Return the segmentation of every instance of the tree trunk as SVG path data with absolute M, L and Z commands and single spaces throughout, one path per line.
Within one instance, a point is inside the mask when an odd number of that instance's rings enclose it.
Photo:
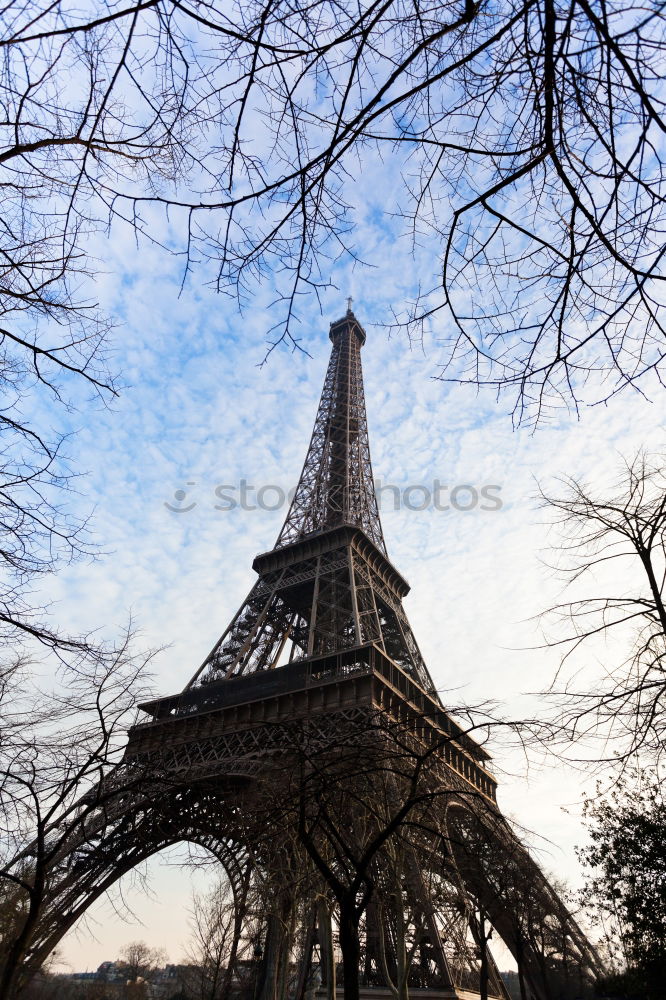
M 360 946 L 358 926 L 358 919 L 355 912 L 355 899 L 349 904 L 340 905 L 340 917 L 339 934 L 344 980 L 344 1000 L 359 1000 L 359 984 Z
M 234 895 L 234 917 L 233 936 L 218 1000 L 228 1000 L 236 967 L 237 956 L 247 911 L 247 897 L 250 880 L 250 869 L 246 868 L 240 893 Z
M 0 997 L 4 1000 L 12 1000 L 19 995 L 35 974 L 37 969 L 28 967 L 26 957 L 31 939 L 37 923 L 40 907 L 30 898 L 28 906 L 28 911 L 21 929 L 11 947 L 7 950 L 0 973 Z M 40 900 L 43 892 L 43 877 L 39 871 L 35 880 L 36 886 L 33 891 Z
M 331 914 L 326 901 L 320 900 L 318 906 L 318 926 L 320 950 L 322 965 L 323 981 L 326 988 L 326 994 L 327 1000 L 336 1000 L 336 966 L 333 946 Z
M 258 983 L 255 992 L 255 1000 L 273 1000 L 279 951 L 280 931 L 277 915 L 273 912 L 269 914 L 263 954 Z
M 279 945 L 278 960 L 275 988 L 275 1000 L 286 1000 L 289 971 L 289 961 L 294 935 L 296 916 L 296 909 L 289 898 L 283 900 L 281 919 L 281 927 L 282 933 Z
M 480 1000 L 488 1000 L 488 984 L 489 980 L 488 957 L 488 952 L 485 916 L 481 910 L 479 920 L 479 937 L 480 959 Z
M 394 1000 L 399 1000 L 399 993 L 398 986 L 393 982 L 389 968 L 386 953 L 386 945 L 382 915 L 380 915 L 377 922 L 377 936 L 378 950 L 381 967 L 387 989 L 389 990 Z
M 307 930 L 304 938 L 302 959 L 301 959 L 298 977 L 294 994 L 294 1000 L 305 1000 L 307 986 L 311 971 L 312 959 L 315 940 L 317 932 L 317 912 L 316 906 L 311 908 L 308 917 Z M 320 945 L 320 954 L 323 954 Z M 322 970 L 322 984 L 323 982 L 323 972 Z M 321 943 L 321 933 L 319 939 Z M 323 960 L 321 963 L 323 967 Z

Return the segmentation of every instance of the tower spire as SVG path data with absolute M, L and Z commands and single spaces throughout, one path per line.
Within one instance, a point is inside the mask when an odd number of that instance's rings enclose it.
M 360 528 L 385 556 L 386 550 L 372 474 L 360 351 L 366 339 L 366 333 L 349 307 L 347 314 L 330 326 L 331 354 L 308 451 L 292 503 L 276 543 L 278 548 L 318 532 L 342 525 L 352 525 Z

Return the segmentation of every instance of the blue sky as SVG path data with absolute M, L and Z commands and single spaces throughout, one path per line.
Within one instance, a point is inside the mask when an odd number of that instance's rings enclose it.
M 363 355 L 373 466 L 383 483 L 501 486 L 501 511 L 438 512 L 383 509 L 382 518 L 391 558 L 413 587 L 405 606 L 433 677 L 448 705 L 494 697 L 516 718 L 532 703 L 524 694 L 545 688 L 556 665 L 552 654 L 531 649 L 541 641 L 533 616 L 557 599 L 559 584 L 540 562 L 548 530 L 534 500 L 535 483 L 567 472 L 600 483 L 612 477 L 619 453 L 630 454 L 642 445 L 661 449 L 665 408 L 658 392 L 653 403 L 634 394 L 576 416 L 563 412 L 533 435 L 528 428 L 513 430 L 510 418 L 492 395 L 435 381 L 444 328 L 436 325 L 421 348 L 374 325 L 389 318 L 389 307 L 400 309 L 418 280 L 420 261 L 409 257 L 386 228 L 361 227 L 359 239 L 380 264 L 377 270 L 336 266 L 337 288 L 324 294 L 322 316 L 314 298 L 300 301 L 303 343 L 310 355 L 279 347 L 262 368 L 266 330 L 271 326 L 270 289 L 260 289 L 242 316 L 232 302 L 193 282 L 181 295 L 178 262 L 149 247 L 136 248 L 120 230 L 98 249 L 106 272 L 96 282 L 101 302 L 117 320 L 114 363 L 127 386 L 110 410 L 84 404 L 69 415 L 54 409 L 48 416 L 55 426 L 74 431 L 68 450 L 74 466 L 88 475 L 80 485 L 82 505 L 95 505 L 94 530 L 105 555 L 96 562 L 68 567 L 48 584 L 61 623 L 73 628 L 102 627 L 110 634 L 120 629 L 130 610 L 140 627 L 144 646 L 166 646 L 154 664 L 156 692 L 167 694 L 182 688 L 227 624 L 253 582 L 252 557 L 272 546 L 285 511 L 215 511 L 214 489 L 218 484 L 295 485 L 306 450 L 329 353 L 328 324 L 344 312 L 348 294 L 369 335 Z M 535 835 L 527 834 L 547 868 L 575 883 L 579 875 L 573 847 L 582 840 L 577 805 L 594 780 L 575 772 L 526 762 L 510 747 L 496 749 L 500 806 Z M 151 866 L 154 900 L 124 885 L 125 896 L 143 924 L 128 926 L 109 901 L 93 906 L 89 928 L 71 932 L 62 944 L 61 961 L 76 969 L 94 968 L 133 938 L 165 947 L 174 961 L 181 958 L 188 932 L 189 877 L 156 860 Z M 189 513 L 170 512 L 176 490 L 186 490 Z M 199 887 L 212 877 L 208 869 L 197 877 Z

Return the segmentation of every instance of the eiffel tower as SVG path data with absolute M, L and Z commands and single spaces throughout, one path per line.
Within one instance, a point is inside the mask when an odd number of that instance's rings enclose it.
M 143 717 L 130 729 L 124 762 L 97 805 L 89 801 L 80 829 L 52 862 L 46 902 L 25 965 L 37 966 L 92 902 L 140 862 L 170 844 L 186 840 L 206 847 L 224 866 L 236 904 L 236 920 L 224 996 L 241 1000 L 335 1000 L 336 996 L 405 1000 L 409 996 L 432 996 L 434 1000 L 508 996 L 487 942 L 492 931 L 515 957 L 524 1000 L 569 1000 L 586 995 L 599 968 L 596 955 L 569 912 L 500 812 L 488 753 L 447 713 L 432 682 L 402 604 L 410 586 L 388 558 L 373 482 L 361 363 L 366 334 L 351 309 L 329 329 L 332 350 L 305 463 L 285 521 L 274 547 L 254 558 L 257 579 L 231 623 L 182 692 L 142 704 Z M 383 738 L 388 748 L 397 728 L 410 754 L 428 756 L 428 835 L 405 837 L 399 863 L 384 850 L 371 870 L 373 885 L 358 920 L 357 980 L 353 985 L 341 959 L 342 917 L 328 886 L 299 878 L 306 886 L 297 904 L 284 884 L 258 915 L 248 909 L 248 891 L 259 869 L 271 870 L 270 850 L 250 822 L 263 779 L 283 799 L 281 760 L 293 761 L 298 734 L 328 749 L 332 769 L 350 748 L 358 756 Z M 241 962 L 238 956 L 250 921 L 254 929 L 252 957 Z M 389 795 L 398 809 L 402 792 L 397 785 Z M 283 828 L 277 829 L 274 838 L 284 850 Z M 345 831 L 353 827 L 352 817 L 342 816 Z

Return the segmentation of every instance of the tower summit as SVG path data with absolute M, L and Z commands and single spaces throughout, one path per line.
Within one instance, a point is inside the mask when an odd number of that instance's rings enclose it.
M 372 475 L 360 350 L 366 340 L 365 332 L 350 308 L 343 318 L 331 324 L 329 336 L 332 343 L 332 350 L 310 443 L 297 488 L 284 524 L 275 546 L 280 547 L 315 532 L 342 525 L 352 525 L 360 528 L 385 556 L 386 551 Z

